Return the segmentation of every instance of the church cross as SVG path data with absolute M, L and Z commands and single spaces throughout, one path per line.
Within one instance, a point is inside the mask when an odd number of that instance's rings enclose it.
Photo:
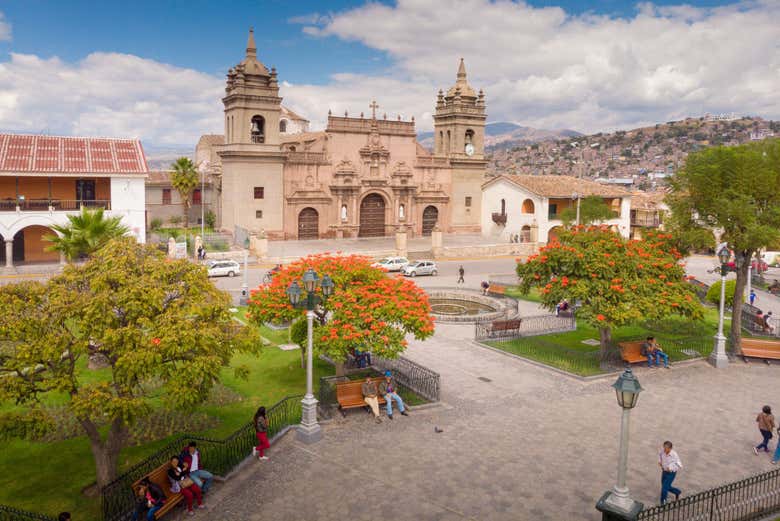
M 372 119 L 376 119 L 376 109 L 380 106 L 376 103 L 375 99 L 369 106 L 372 110 Z

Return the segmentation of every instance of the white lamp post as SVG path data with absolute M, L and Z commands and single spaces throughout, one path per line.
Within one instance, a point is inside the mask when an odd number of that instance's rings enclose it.
M 327 274 L 320 281 L 316 272 L 310 268 L 304 274 L 302 281 L 304 289 L 307 294 L 305 301 L 301 301 L 302 291 L 300 285 L 295 281 L 288 287 L 287 292 L 290 303 L 295 307 L 304 307 L 307 311 L 307 359 L 306 363 L 307 379 L 307 386 L 306 393 L 302 401 L 302 420 L 297 432 L 298 439 L 306 443 L 313 443 L 319 441 L 322 437 L 322 431 L 317 419 L 317 401 L 313 394 L 313 321 L 315 317 L 315 311 L 316 306 L 331 295 L 335 286 L 331 278 Z M 322 290 L 322 299 L 316 293 L 318 287 Z
M 721 288 L 719 310 L 719 318 L 718 331 L 715 337 L 715 341 L 713 350 L 708 360 L 711 365 L 717 368 L 724 368 L 728 366 L 728 358 L 726 354 L 726 338 L 723 331 L 725 306 L 725 299 L 726 277 L 729 270 L 728 263 L 730 255 L 727 245 L 724 244 L 718 252 L 718 258 L 721 264 Z
M 611 491 L 606 492 L 597 503 L 596 508 L 603 513 L 603 521 L 612 520 L 635 520 L 643 508 L 643 504 L 631 499 L 629 495 L 629 490 L 626 484 L 629 438 L 629 426 L 630 410 L 636 406 L 642 388 L 629 367 L 612 386 L 616 391 L 617 402 L 622 409 L 621 427 L 617 482 Z
M 578 227 L 579 226 L 580 222 L 580 207 L 581 195 L 577 192 L 573 192 L 572 197 L 572 199 L 576 199 L 576 219 L 575 223 Z

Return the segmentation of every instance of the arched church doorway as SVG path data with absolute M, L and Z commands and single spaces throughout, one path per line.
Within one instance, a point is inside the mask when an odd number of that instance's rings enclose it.
M 360 208 L 360 220 L 359 237 L 381 237 L 385 235 L 385 202 L 382 196 L 378 194 L 370 194 L 363 199 Z
M 428 206 L 423 210 L 422 225 L 422 236 L 430 236 L 438 220 L 438 209 L 434 206 Z
M 300 211 L 298 218 L 298 239 L 300 240 L 319 239 L 319 216 L 317 210 L 311 207 L 307 207 Z

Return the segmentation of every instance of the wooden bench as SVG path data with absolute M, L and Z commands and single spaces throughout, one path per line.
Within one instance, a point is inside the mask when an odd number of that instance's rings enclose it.
M 172 493 L 167 472 L 170 467 L 170 463 L 166 462 L 145 476 L 152 482 L 158 485 L 163 491 L 166 497 L 163 506 L 155 512 L 155 519 L 158 519 L 168 512 L 184 498 L 181 493 Z M 138 496 L 138 491 L 141 485 L 142 478 L 132 484 L 134 497 Z
M 741 351 L 743 357 L 750 357 L 768 359 L 780 359 L 780 341 L 752 338 L 742 338 L 741 343 Z
M 491 295 L 500 296 L 504 296 L 506 291 L 506 286 L 493 283 L 491 283 L 488 288 L 488 294 Z
M 618 344 L 621 350 L 621 356 L 624 361 L 630 364 L 635 363 L 643 362 L 647 363 L 647 357 L 641 354 L 642 348 L 642 344 L 646 341 L 642 340 L 637 341 L 623 342 Z
M 336 395 L 340 410 L 345 416 L 345 410 L 360 407 L 369 407 L 365 401 L 362 392 L 362 385 L 365 381 L 365 378 L 362 379 L 339 383 L 336 384 Z M 385 379 L 381 377 L 372 377 L 372 382 L 376 383 L 378 392 L 380 383 Z M 377 397 L 379 405 L 386 405 L 385 398 L 378 393 Z
M 487 330 L 488 334 L 492 336 L 493 334 L 498 332 L 513 331 L 518 332 L 521 325 L 522 321 L 521 319 L 513 319 L 509 320 L 504 320 L 494 321 L 488 326 Z

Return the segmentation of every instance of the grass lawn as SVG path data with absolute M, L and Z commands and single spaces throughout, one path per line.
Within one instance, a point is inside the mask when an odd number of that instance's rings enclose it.
M 525 295 L 520 292 L 516 286 L 510 286 L 505 289 L 505 294 L 516 299 L 521 300 L 529 301 L 530 302 L 541 303 L 541 299 L 538 288 L 531 288 L 528 294 Z
M 526 337 L 505 341 L 496 341 L 486 342 L 490 346 L 583 376 L 590 376 L 603 373 L 599 356 L 599 346 L 584 344 L 584 340 L 593 339 L 598 340 L 599 334 L 597 329 L 579 320 L 576 331 L 532 337 Z M 706 308 L 704 319 L 700 322 L 693 322 L 683 318 L 673 317 L 655 324 L 638 324 L 617 328 L 612 331 L 612 337 L 615 342 L 639 340 L 651 335 L 656 337 L 660 345 L 669 356 L 672 362 L 691 358 L 696 356 L 682 351 L 695 350 L 702 356 L 708 356 L 713 346 L 713 337 L 717 329 L 718 314 L 714 308 Z M 729 328 L 728 323 L 723 328 Z
M 87 498 L 80 491 L 95 481 L 94 463 L 86 438 L 81 436 L 63 441 L 46 443 L 17 440 L 5 441 L 0 456 L 0 504 L 55 516 L 59 511 L 66 510 L 77 513 L 77 519 L 91 520 L 100 518 L 99 498 Z M 203 405 L 198 410 L 219 419 L 217 427 L 198 433 L 207 437 L 224 437 L 249 421 L 259 405 L 270 406 L 286 396 L 305 393 L 305 373 L 300 364 L 300 351 L 283 351 L 272 345 L 262 350 L 259 356 L 237 355 L 232 362 L 232 366 L 245 365 L 251 370 L 248 380 L 237 379 L 230 367 L 222 371 L 222 385 L 241 395 L 241 400 L 223 405 Z M 127 468 L 168 443 L 175 435 L 165 439 L 125 449 L 121 452 L 120 467 Z M 262 327 L 262 335 L 273 342 L 287 342 L 287 332 Z M 333 375 L 333 367 L 316 359 L 314 381 L 318 386 L 320 376 Z M 84 378 L 101 379 L 101 371 L 85 371 Z M 5 409 L 13 406 L 9 404 L 1 404 Z

